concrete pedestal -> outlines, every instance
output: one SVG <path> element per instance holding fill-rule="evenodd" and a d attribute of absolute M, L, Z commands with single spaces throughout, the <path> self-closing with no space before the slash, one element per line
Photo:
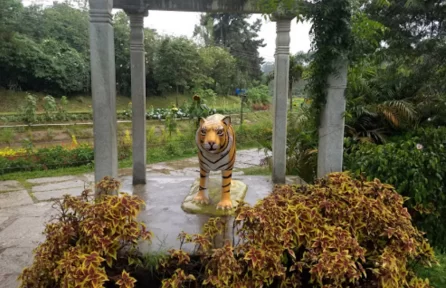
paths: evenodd
<path fill-rule="evenodd" d="M 223 216 L 232 215 L 235 209 L 227 210 L 217 209 L 216 206 L 220 200 L 221 194 L 221 178 L 209 178 L 208 189 L 208 195 L 210 203 L 206 205 L 202 204 L 197 204 L 193 202 L 193 199 L 198 192 L 199 188 L 199 179 L 196 179 L 192 185 L 189 193 L 186 197 L 182 203 L 181 207 L 183 211 L 187 213 L 194 214 L 199 214 L 211 216 Z M 231 198 L 234 208 L 236 207 L 239 201 L 243 201 L 247 192 L 248 188 L 246 184 L 238 180 L 232 180 L 231 189 Z"/>

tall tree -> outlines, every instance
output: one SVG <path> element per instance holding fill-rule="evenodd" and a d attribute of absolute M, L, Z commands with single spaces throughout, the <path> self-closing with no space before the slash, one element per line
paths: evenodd
<path fill-rule="evenodd" d="M 116 68 L 117 90 L 120 94 L 130 96 L 131 94 L 131 83 L 130 42 L 130 23 L 129 18 L 125 12 L 121 11 L 114 15 L 114 32 L 115 48 Z M 146 80 L 147 92 L 155 95 L 157 86 L 154 77 L 154 72 L 153 61 L 158 39 L 156 32 L 152 29 L 144 28 L 144 46 L 146 54 Z"/>
<path fill-rule="evenodd" d="M 131 94 L 130 50 L 129 42 L 130 36 L 129 18 L 125 12 L 121 11 L 115 14 L 113 18 L 114 30 L 115 52 L 116 82 L 117 92 L 122 95 L 130 96 Z"/>
<path fill-rule="evenodd" d="M 159 88 L 162 92 L 166 92 L 174 90 L 178 93 L 183 92 L 190 89 L 196 78 L 199 77 L 199 63 L 200 59 L 196 44 L 184 37 L 165 37 L 161 41 L 154 60 L 155 78 L 157 80 Z"/>
<path fill-rule="evenodd" d="M 309 63 L 310 59 L 310 55 L 309 53 L 301 52 L 301 51 L 293 55 L 290 55 L 289 72 L 289 107 L 290 111 L 292 110 L 293 98 L 293 88 L 296 83 L 301 80 L 305 69 L 305 66 Z"/>
<path fill-rule="evenodd" d="M 55 3 L 53 6 L 45 9 L 42 16 L 43 20 L 42 27 L 36 28 L 44 31 L 46 38 L 52 38 L 59 41 L 63 41 L 81 53 L 89 56 L 89 33 L 88 35 L 89 20 L 88 11 L 74 8 L 64 3 Z"/>
<path fill-rule="evenodd" d="M 206 14 L 202 14 L 200 18 L 200 23 L 199 25 L 195 25 L 193 35 L 193 37 L 195 37 L 202 41 L 202 44 L 207 47 L 215 44 L 214 41 L 214 36 L 213 32 L 214 22 L 213 18 L 210 17 L 206 17 Z"/>
<path fill-rule="evenodd" d="M 0 6 L 0 42 L 4 41 L 9 39 L 15 31 L 15 28 L 19 22 L 20 17 L 23 12 L 23 6 L 20 1 L 16 0 L 4 0 Z"/>
<path fill-rule="evenodd" d="M 233 78 L 235 75 L 236 60 L 226 49 L 219 47 L 212 46 L 208 47 L 204 47 L 199 50 L 199 52 L 202 62 L 201 70 L 203 75 L 209 79 L 209 88 L 213 89 L 216 92 L 222 94 L 227 94 L 230 90 L 232 88 Z"/>
<path fill-rule="evenodd" d="M 243 79 L 243 76 L 247 77 L 249 81 L 260 80 L 262 75 L 261 66 L 264 60 L 259 54 L 258 49 L 265 46 L 264 40 L 259 38 L 259 33 L 262 24 L 259 18 L 252 25 L 248 21 L 250 17 L 244 14 L 210 13 L 201 15 L 200 26 L 195 28 L 195 36 L 200 35 L 204 38 L 204 42 L 208 45 L 212 43 L 217 46 L 224 47 L 237 59 L 238 79 Z"/>

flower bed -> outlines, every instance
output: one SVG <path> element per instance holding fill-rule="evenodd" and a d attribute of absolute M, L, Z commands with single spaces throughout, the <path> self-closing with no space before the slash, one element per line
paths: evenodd
<path fill-rule="evenodd" d="M 78 144 L 76 138 L 72 136 L 72 143 L 68 145 L 60 145 L 49 148 L 31 149 L 33 148 L 25 149 L 22 148 L 18 149 L 5 148 L 0 151 L 0 175 L 2 174 L 23 171 L 30 171 L 54 169 L 64 167 L 74 167 L 92 163 L 94 158 L 94 152 L 92 147 L 87 144 Z"/>
<path fill-rule="evenodd" d="M 13 149 L 9 147 L 5 147 L 5 148 L 0 149 L 0 157 L 6 157 L 10 159 L 14 159 L 14 158 L 23 156 L 26 152 L 26 150 L 22 148 L 18 149 Z"/>

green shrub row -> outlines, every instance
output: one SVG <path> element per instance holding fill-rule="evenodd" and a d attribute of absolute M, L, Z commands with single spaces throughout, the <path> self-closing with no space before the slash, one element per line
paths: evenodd
<path fill-rule="evenodd" d="M 72 149 L 68 149 L 60 145 L 49 148 L 44 148 L 38 149 L 32 152 L 28 152 L 23 155 L 0 157 L 0 175 L 8 173 L 23 171 L 27 171 L 46 170 L 67 167 L 73 167 L 92 164 L 94 159 L 94 153 L 92 148 L 87 145 L 81 145 Z"/>

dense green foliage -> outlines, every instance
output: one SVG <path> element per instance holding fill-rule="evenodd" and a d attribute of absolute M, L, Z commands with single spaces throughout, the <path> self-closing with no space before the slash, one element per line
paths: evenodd
<path fill-rule="evenodd" d="M 369 179 L 378 178 L 395 186 L 398 192 L 408 198 L 407 204 L 416 224 L 422 231 L 426 232 L 432 244 L 441 249 L 446 249 L 446 227 L 437 224 L 446 217 L 446 128 L 437 128 L 420 129 L 405 135 L 401 139 L 382 145 L 378 145 L 367 143 L 360 145 L 353 145 L 345 155 L 345 165 L 347 169 L 359 174 L 363 173 Z"/>
<path fill-rule="evenodd" d="M 305 107 L 298 110 L 299 116 L 289 118 L 288 137 L 288 154 L 287 170 L 292 173 L 297 173 L 307 181 L 312 182 L 315 176 L 317 145 L 318 112 L 324 101 L 327 76 L 332 70 L 327 63 L 341 58 L 349 61 L 348 80 L 346 94 L 347 102 L 345 136 L 357 143 L 368 141 L 381 144 L 392 140 L 392 136 L 410 132 L 414 126 L 431 127 L 446 125 L 446 88 L 444 82 L 446 67 L 444 36 L 445 25 L 441 25 L 446 19 L 446 8 L 437 1 L 407 1 L 403 0 L 387 1 L 316 1 L 312 3 L 300 1 L 301 5 L 293 6 L 293 1 L 284 0 L 280 1 L 259 0 L 259 5 L 270 11 L 279 8 L 294 8 L 298 17 L 312 21 L 313 48 L 308 69 L 304 69 L 304 76 L 309 82 L 306 92 L 308 98 L 312 99 L 310 111 Z"/>
<path fill-rule="evenodd" d="M 88 44 L 88 13 L 72 8 L 65 4 L 57 4 L 48 9 L 40 9 L 33 6 L 25 8 L 16 0 L 7 1 L 1 8 L 11 12 L 4 19 L 8 19 L 6 25 L 0 22 L 0 27 L 8 27 L 5 32 L 1 33 L 0 50 L 0 68 L 4 73 L 0 80 L 0 86 L 12 89 L 17 89 L 50 92 L 57 95 L 84 91 L 89 85 Z"/>
<path fill-rule="evenodd" d="M 0 70 L 4 72 L 0 80 L 0 86 L 11 90 L 38 91 L 57 96 L 88 93 L 90 89 L 88 18 L 88 9 L 75 8 L 68 2 L 54 4 L 45 8 L 37 5 L 24 7 L 19 0 L 7 0 L 0 10 L 0 16 L 5 15 L 0 21 Z M 260 67 L 263 60 L 258 54 L 258 48 L 264 46 L 262 39 L 257 39 L 261 25 L 259 21 L 251 25 L 246 16 L 227 15 L 220 19 L 216 15 L 214 30 L 223 29 L 224 40 L 215 37 L 215 42 L 198 45 L 190 39 L 182 37 L 161 36 L 153 30 L 144 28 L 146 59 L 146 82 L 148 95 L 156 95 L 173 92 L 188 92 L 194 89 L 211 89 L 218 94 L 230 94 L 240 85 L 244 88 L 252 86 L 253 81 L 259 81 L 262 74 Z M 129 43 L 130 31 L 128 15 L 121 11 L 113 15 L 116 68 L 117 92 L 123 95 L 130 95 L 130 50 Z M 200 28 L 205 29 L 206 23 Z"/>
<path fill-rule="evenodd" d="M 315 52 L 313 56 L 310 69 L 312 70 L 308 85 L 309 95 L 313 100 L 312 104 L 313 114 L 317 124 L 319 124 L 321 110 L 324 106 L 326 102 L 328 83 L 328 78 L 336 73 L 336 69 L 348 61 L 352 41 L 351 32 L 351 5 L 349 0 L 342 0 L 338 1 L 328 0 L 317 1 L 308 8 L 308 14 L 305 16 L 312 20 L 313 46 Z"/>
<path fill-rule="evenodd" d="M 347 104 L 345 116 L 345 144 L 344 169 L 363 174 L 371 180 L 376 177 L 395 186 L 397 191 L 408 198 L 407 204 L 418 228 L 425 232 L 433 245 L 442 250 L 446 247 L 446 230 L 440 219 L 446 218 L 445 211 L 446 174 L 444 168 L 446 161 L 445 145 L 446 133 L 444 126 L 446 122 L 446 87 L 444 83 L 446 69 L 445 32 L 446 9 L 441 0 L 425 1 L 392 0 L 388 1 L 325 1 L 303 2 L 303 6 L 295 12 L 313 23 L 313 50 L 309 67 L 305 72 L 310 84 L 307 88 L 307 97 L 313 100 L 310 110 L 306 102 L 298 111 L 298 115 L 291 114 L 289 118 L 287 145 L 287 173 L 298 175 L 311 184 L 316 176 L 318 137 L 318 111 L 325 100 L 326 79 L 331 69 L 327 64 L 341 57 L 349 60 L 348 79 L 346 94 Z M 260 0 L 260 4 L 270 9 L 281 7 L 292 7 L 290 0 L 275 1 Z M 270 142 L 264 146 L 270 150 Z"/>
<path fill-rule="evenodd" d="M 428 278 L 431 285 L 436 288 L 446 287 L 446 255 L 444 254 L 436 253 L 436 256 L 438 260 L 440 265 L 435 265 L 431 267 L 418 267 L 420 266 L 415 267 L 417 275 L 421 278 Z"/>

